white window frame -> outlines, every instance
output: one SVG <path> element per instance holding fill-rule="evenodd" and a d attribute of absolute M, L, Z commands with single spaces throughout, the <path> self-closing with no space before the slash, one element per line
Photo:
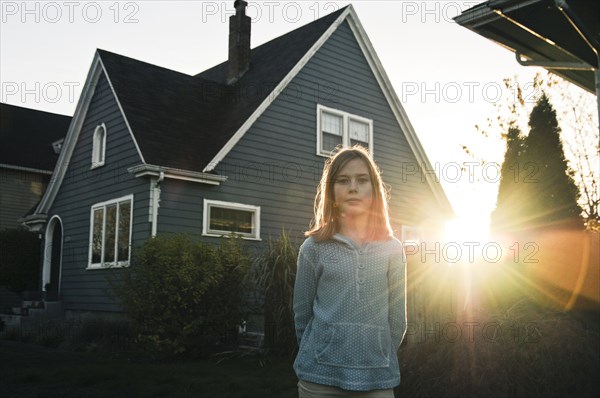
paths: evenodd
<path fill-rule="evenodd" d="M 90 225 L 89 244 L 88 265 L 87 269 L 100 269 L 120 267 L 125 267 L 129 266 L 131 258 L 131 244 L 133 225 L 133 215 L 134 195 L 130 194 L 116 199 L 112 199 L 108 201 L 97 203 L 91 206 L 90 213 Z M 107 206 L 126 201 L 130 201 L 130 212 L 128 244 L 128 260 L 124 261 L 118 261 L 118 252 L 119 232 L 118 227 L 119 223 L 120 211 L 117 211 L 115 235 L 115 262 L 104 262 L 104 248 L 106 237 L 106 210 Z M 92 263 L 93 249 L 94 221 L 94 211 L 98 209 L 103 209 L 102 242 L 101 255 L 101 259 L 100 263 Z"/>
<path fill-rule="evenodd" d="M 316 131 L 317 139 L 317 145 L 316 154 L 325 157 L 329 157 L 333 154 L 328 150 L 323 148 L 321 123 L 322 113 L 325 112 L 342 117 L 342 146 L 345 148 L 352 146 L 350 144 L 351 141 L 349 131 L 350 131 L 349 127 L 351 119 L 368 125 L 368 130 L 369 137 L 368 148 L 369 152 L 373 157 L 373 120 L 336 109 L 317 104 L 317 127 Z"/>
<path fill-rule="evenodd" d="M 204 199 L 203 202 L 203 224 L 202 235 L 205 236 L 220 237 L 230 235 L 232 231 L 223 231 L 210 229 L 210 211 L 212 207 L 216 207 L 237 210 L 253 212 L 252 220 L 253 224 L 253 232 L 252 234 L 237 232 L 233 232 L 237 235 L 240 235 L 243 239 L 254 240 L 261 240 L 260 235 L 260 213 L 261 209 L 260 206 L 214 200 Z"/>
<path fill-rule="evenodd" d="M 105 164 L 106 146 L 106 141 L 107 131 L 105 123 L 103 123 L 95 127 L 92 139 L 92 156 L 91 169 L 103 166 Z M 103 133 L 101 148 L 98 148 L 98 134 Z"/>

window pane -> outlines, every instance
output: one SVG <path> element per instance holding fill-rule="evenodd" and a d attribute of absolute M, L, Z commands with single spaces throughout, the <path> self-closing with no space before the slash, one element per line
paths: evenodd
<path fill-rule="evenodd" d="M 369 139 L 369 128 L 368 124 L 354 120 L 350 120 L 349 126 L 350 132 L 350 139 L 356 141 L 363 143 L 367 143 L 368 145 Z"/>
<path fill-rule="evenodd" d="M 118 241 L 118 248 L 117 257 L 118 261 L 129 261 L 129 248 L 130 226 L 130 222 L 131 202 L 129 201 L 119 203 L 119 218 Z"/>
<path fill-rule="evenodd" d="M 103 208 L 93 210 L 93 221 L 92 252 L 92 256 L 91 263 L 97 264 L 101 262 L 102 244 L 102 237 L 103 215 Z"/>
<path fill-rule="evenodd" d="M 103 162 L 104 146 L 104 137 L 105 133 L 103 129 L 99 131 L 98 137 L 98 160 L 99 162 Z"/>
<path fill-rule="evenodd" d="M 116 228 L 116 224 L 117 204 L 113 204 L 106 207 L 106 223 L 104 253 L 104 262 L 106 263 L 115 262 L 115 246 Z"/>
<path fill-rule="evenodd" d="M 246 234 L 253 234 L 253 212 L 233 209 L 215 207 L 211 205 L 210 210 L 210 222 L 209 229 L 211 230 L 235 232 Z"/>
<path fill-rule="evenodd" d="M 332 134 L 340 136 L 342 135 L 342 117 L 328 113 L 324 112 L 323 111 L 321 119 L 321 130 L 325 133 Z"/>
<path fill-rule="evenodd" d="M 104 142 L 105 132 L 104 128 L 100 127 L 96 129 L 94 136 L 93 160 L 94 163 L 101 163 L 105 160 L 103 158 L 104 150 Z"/>
<path fill-rule="evenodd" d="M 336 147 L 337 146 L 342 144 L 342 137 L 340 136 L 323 133 L 322 138 L 322 151 L 325 153 L 329 153 L 333 152 Z"/>
<path fill-rule="evenodd" d="M 368 143 L 360 141 L 351 140 L 350 145 L 352 146 L 359 145 L 368 150 Z"/>

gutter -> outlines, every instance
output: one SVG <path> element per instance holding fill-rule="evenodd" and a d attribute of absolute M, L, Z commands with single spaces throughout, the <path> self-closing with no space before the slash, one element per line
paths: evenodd
<path fill-rule="evenodd" d="M 157 178 L 157 179 L 162 177 L 161 181 L 166 178 L 182 180 L 211 185 L 219 185 L 227 180 L 227 176 L 213 174 L 173 168 L 147 164 L 139 164 L 141 165 L 134 166 L 127 169 L 129 173 L 133 174 L 137 177 L 141 177 L 148 176 Z"/>

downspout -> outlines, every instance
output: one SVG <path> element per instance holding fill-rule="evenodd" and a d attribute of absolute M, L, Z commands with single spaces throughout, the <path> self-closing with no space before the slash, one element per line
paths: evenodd
<path fill-rule="evenodd" d="M 159 176 L 156 181 L 153 185 L 152 190 L 152 229 L 151 236 L 154 237 L 157 235 L 158 211 L 160 204 L 160 198 L 161 192 L 160 185 L 164 179 L 164 172 L 160 170 Z"/>

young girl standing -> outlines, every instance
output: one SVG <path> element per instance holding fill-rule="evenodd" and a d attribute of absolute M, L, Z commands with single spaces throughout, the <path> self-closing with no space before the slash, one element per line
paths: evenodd
<path fill-rule="evenodd" d="M 406 267 L 402 244 L 393 236 L 388 217 L 386 193 L 377 167 L 364 148 L 354 147 L 342 150 L 326 162 L 315 200 L 315 215 L 307 238 L 300 248 L 294 294 L 295 325 L 299 348 L 294 367 L 299 380 L 298 386 L 300 398 L 325 397 L 394 397 L 393 388 L 400 384 L 400 372 L 396 354 L 406 330 Z"/>

